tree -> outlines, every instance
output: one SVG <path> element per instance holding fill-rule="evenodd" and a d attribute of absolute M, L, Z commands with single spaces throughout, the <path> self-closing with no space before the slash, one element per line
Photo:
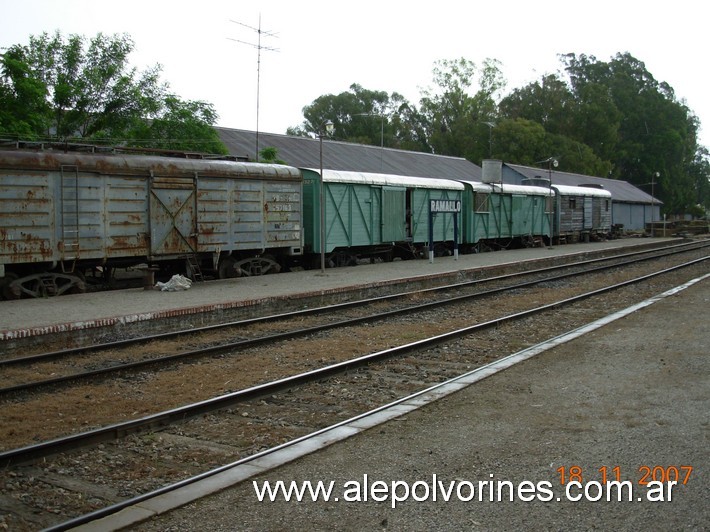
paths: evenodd
<path fill-rule="evenodd" d="M 658 83 L 642 62 L 627 53 L 617 55 L 608 62 L 601 62 L 592 56 L 567 54 L 564 58 L 573 88 L 579 94 L 591 85 L 604 86 L 618 112 L 618 141 L 613 153 L 613 175 L 639 185 L 649 182 L 659 172 L 655 194 L 664 201 L 664 212 L 685 212 L 693 203 L 692 183 L 688 171 L 697 149 L 697 131 L 696 120 L 686 106 L 676 100 L 673 89 L 666 83 Z"/>
<path fill-rule="evenodd" d="M 208 137 L 194 136 L 208 131 L 217 119 L 214 109 L 204 102 L 184 102 L 168 91 L 168 85 L 159 81 L 161 67 L 157 65 L 139 74 L 136 69 L 128 67 L 128 57 L 133 50 L 133 41 L 126 35 L 107 36 L 100 34 L 88 41 L 83 36 L 71 35 L 66 39 L 58 32 L 50 37 L 46 32 L 38 37 L 31 36 L 27 46 L 13 45 L 2 58 L 2 77 L 0 81 L 0 98 L 9 104 L 0 115 L 0 134 L 67 141 L 79 139 L 96 143 L 130 143 L 140 140 L 142 146 L 155 147 L 178 144 L 186 149 L 198 149 L 207 146 L 210 151 L 222 152 L 226 151 L 214 134 Z M 146 121 L 156 121 L 156 127 L 148 126 Z M 147 138 L 145 132 L 151 130 L 151 136 Z"/>
<path fill-rule="evenodd" d="M 559 57 L 566 68 L 561 73 L 544 75 L 540 80 L 514 90 L 501 100 L 499 96 L 505 86 L 498 62 L 487 58 L 480 70 L 474 63 L 463 58 L 436 62 L 433 71 L 433 88 L 423 90 L 418 108 L 397 95 L 365 90 L 355 83 L 349 92 L 320 97 L 304 109 L 305 122 L 302 128 L 290 129 L 289 133 L 316 134 L 328 118 L 335 123 L 339 140 L 379 145 L 382 132 L 385 146 L 462 157 L 475 163 L 492 156 L 509 162 L 530 165 L 553 156 L 559 158 L 562 170 L 583 174 L 623 179 L 640 186 L 654 179 L 657 184 L 653 193 L 663 201 L 665 213 L 688 212 L 698 204 L 710 204 L 708 151 L 698 145 L 699 120 L 683 103 L 676 100 L 673 89 L 666 83 L 656 81 L 642 62 L 627 54 L 618 54 L 606 63 L 591 56 L 568 54 Z M 385 113 L 385 120 L 376 120 Z"/>
<path fill-rule="evenodd" d="M 435 88 L 425 90 L 420 101 L 420 113 L 423 118 L 424 128 L 427 133 L 428 143 L 436 154 L 464 157 L 477 163 L 489 156 L 489 125 L 496 121 L 497 111 L 496 94 L 504 88 L 505 84 L 497 60 L 487 59 L 484 64 L 480 70 L 473 62 L 461 58 L 456 60 L 443 60 L 435 63 L 433 73 Z M 480 77 L 478 91 L 472 95 L 471 88 L 477 75 Z"/>
<path fill-rule="evenodd" d="M 500 111 L 505 118 L 531 120 L 542 125 L 548 134 L 549 154 L 562 154 L 566 170 L 626 180 L 638 185 L 646 184 L 659 172 L 655 194 L 663 200 L 665 212 L 685 212 L 693 203 L 695 196 L 692 175 L 703 171 L 696 158 L 698 121 L 683 103 L 676 100 L 673 89 L 666 83 L 658 83 L 641 62 L 628 54 L 618 54 L 608 62 L 602 62 L 591 56 L 568 54 L 561 57 L 567 78 L 556 75 L 545 75 L 541 81 L 516 90 L 500 102 Z"/>
<path fill-rule="evenodd" d="M 11 49 L 2 56 L 2 69 L 0 81 L 0 134 L 21 138 L 32 139 L 37 138 L 39 132 L 47 131 L 51 123 L 51 109 L 46 99 L 46 87 L 42 81 L 31 76 L 29 68 L 23 60 L 22 54 L 15 50 Z M 9 79 L 14 80 L 13 84 L 5 82 Z"/>
<path fill-rule="evenodd" d="M 302 136 L 317 136 L 322 133 L 323 125 L 327 120 L 334 123 L 336 139 L 349 142 L 389 147 L 401 147 L 401 140 L 397 135 L 399 131 L 397 125 L 403 123 L 400 113 L 407 109 L 409 104 L 400 94 L 369 90 L 357 84 L 352 84 L 349 91 L 335 95 L 331 94 L 320 96 L 311 104 L 303 108 L 305 121 L 298 127 L 288 129 L 287 134 Z"/>
<path fill-rule="evenodd" d="M 140 121 L 133 129 L 128 132 L 130 144 L 160 149 L 201 152 L 226 155 L 228 151 L 220 139 L 216 131 L 212 126 L 216 119 L 216 113 L 212 105 L 204 102 L 194 101 L 184 102 L 173 96 L 166 96 L 163 107 L 150 122 Z"/>

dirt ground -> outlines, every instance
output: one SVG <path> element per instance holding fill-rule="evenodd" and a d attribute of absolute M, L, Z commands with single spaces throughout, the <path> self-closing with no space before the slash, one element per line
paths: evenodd
<path fill-rule="evenodd" d="M 392 509 L 392 501 L 339 502 L 258 502 L 251 480 L 139 526 L 138 530 L 182 530 L 200 528 L 216 530 L 389 530 L 589 530 L 593 529 L 616 530 L 707 530 L 710 525 L 708 474 L 709 459 L 710 365 L 708 354 L 710 331 L 706 310 L 710 307 L 710 280 L 706 279 L 675 295 L 573 341 L 553 349 L 406 416 L 253 479 L 257 481 L 334 481 L 336 494 L 342 496 L 347 482 L 384 481 L 426 482 L 431 486 L 433 474 L 446 485 L 479 486 L 479 481 L 542 482 L 548 482 L 553 496 L 526 501 L 489 501 L 487 491 L 481 502 L 476 491 L 474 500 L 409 500 Z M 600 482 L 604 471 L 612 481 L 619 471 L 619 479 L 632 481 L 632 501 L 567 501 L 560 477 Z M 680 472 L 679 484 L 671 489 L 671 501 L 653 502 L 646 500 L 647 489 L 639 483 L 648 475 L 672 474 Z M 571 489 L 571 496 L 583 494 L 583 489 Z"/>

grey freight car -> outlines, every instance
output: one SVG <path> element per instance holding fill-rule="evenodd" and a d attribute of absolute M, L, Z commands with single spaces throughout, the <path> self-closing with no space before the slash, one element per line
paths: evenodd
<path fill-rule="evenodd" d="M 145 263 L 159 268 L 169 266 L 174 273 L 211 269 L 220 277 L 255 274 L 278 270 L 281 264 L 302 252 L 302 173 L 290 166 L 227 161 L 138 155 L 98 154 L 52 151 L 0 150 L 0 283 L 4 297 L 36 296 L 83 290 L 82 276 L 87 270 L 99 268 L 105 273 L 115 267 Z"/>
<path fill-rule="evenodd" d="M 610 192 L 602 189 L 582 186 L 575 186 L 553 185 L 552 188 L 555 192 L 555 210 L 554 233 L 559 241 L 578 241 L 583 239 L 588 240 L 591 235 L 607 235 L 611 230 L 611 205 L 612 197 Z"/>

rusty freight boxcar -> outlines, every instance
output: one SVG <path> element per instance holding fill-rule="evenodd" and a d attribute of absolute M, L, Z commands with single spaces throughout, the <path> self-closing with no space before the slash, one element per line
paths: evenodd
<path fill-rule="evenodd" d="M 194 277 L 207 270 L 219 278 L 275 272 L 295 260 L 302 254 L 302 173 L 291 166 L 198 158 L 114 153 L 90 153 L 53 149 L 1 149 L 0 154 L 0 290 L 5 298 L 54 295 L 65 292 L 79 292 L 85 289 L 84 275 L 98 271 L 105 277 L 115 268 L 140 265 L 164 273 L 186 273 Z"/>

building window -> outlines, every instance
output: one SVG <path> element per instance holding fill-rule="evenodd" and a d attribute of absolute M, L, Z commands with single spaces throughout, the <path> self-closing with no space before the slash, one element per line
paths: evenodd
<path fill-rule="evenodd" d="M 576 209 L 576 198 L 570 198 L 569 201 L 569 205 L 570 209 Z"/>

